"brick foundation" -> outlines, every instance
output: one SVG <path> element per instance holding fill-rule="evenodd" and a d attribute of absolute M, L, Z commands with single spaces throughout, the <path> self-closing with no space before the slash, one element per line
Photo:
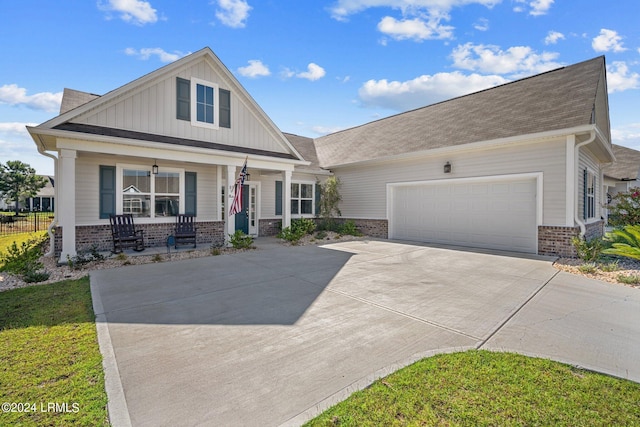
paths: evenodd
<path fill-rule="evenodd" d="M 90 226 L 76 226 L 76 249 L 78 253 L 86 252 L 90 250 L 95 246 L 99 251 L 109 251 L 113 249 L 113 244 L 110 225 L 94 225 Z M 136 224 L 136 229 L 144 230 L 144 237 L 145 247 L 151 247 L 166 246 L 166 240 L 168 236 L 172 234 L 175 225 L 174 221 L 169 223 L 147 224 Z M 224 222 L 220 221 L 196 222 L 197 233 L 196 237 L 198 245 L 207 244 L 218 246 L 224 245 Z M 55 256 L 59 256 L 62 250 L 62 228 L 58 226 L 55 230 Z"/>
<path fill-rule="evenodd" d="M 548 255 L 573 258 L 577 256 L 576 251 L 571 240 L 580 234 L 580 227 L 548 226 L 538 226 L 538 254 L 543 255 Z M 586 225 L 585 238 L 588 240 L 604 235 L 604 221 L 598 221 Z"/>
<path fill-rule="evenodd" d="M 281 230 L 281 220 L 277 219 L 259 219 L 259 237 L 272 236 L 276 236 Z"/>

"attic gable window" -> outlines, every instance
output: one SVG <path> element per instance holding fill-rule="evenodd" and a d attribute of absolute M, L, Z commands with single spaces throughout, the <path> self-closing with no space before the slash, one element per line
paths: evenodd
<path fill-rule="evenodd" d="M 176 78 L 176 119 L 181 120 L 190 121 L 193 126 L 203 127 L 212 129 L 227 128 L 231 128 L 231 92 L 228 90 L 220 89 L 217 84 L 194 78 L 190 80 Z"/>

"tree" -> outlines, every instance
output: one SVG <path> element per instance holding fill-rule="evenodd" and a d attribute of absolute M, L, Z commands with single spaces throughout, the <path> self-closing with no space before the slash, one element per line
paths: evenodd
<path fill-rule="evenodd" d="M 342 216 L 338 206 L 340 201 L 342 200 L 339 190 L 341 184 L 339 178 L 331 175 L 325 182 L 320 185 L 321 194 L 319 214 L 322 219 L 322 229 L 331 230 L 336 227 L 335 220 L 335 216 Z"/>
<path fill-rule="evenodd" d="M 46 178 L 36 175 L 36 171 L 29 165 L 18 160 L 15 161 L 7 161 L 5 165 L 0 163 L 0 192 L 8 203 L 15 201 L 15 214 L 18 215 L 19 211 L 19 201 L 35 196 L 46 184 Z"/>

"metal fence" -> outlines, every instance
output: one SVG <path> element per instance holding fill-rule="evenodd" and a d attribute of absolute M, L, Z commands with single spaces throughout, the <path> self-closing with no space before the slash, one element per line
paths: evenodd
<path fill-rule="evenodd" d="M 22 213 L 15 217 L 13 213 L 0 213 L 0 235 L 4 235 L 42 231 L 46 231 L 48 227 L 53 219 L 53 212 L 36 212 L 32 213 Z"/>

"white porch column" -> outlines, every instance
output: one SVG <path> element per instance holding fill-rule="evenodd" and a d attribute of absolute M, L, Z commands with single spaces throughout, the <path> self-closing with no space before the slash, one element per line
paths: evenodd
<path fill-rule="evenodd" d="M 282 174 L 283 187 L 282 196 L 282 228 L 289 227 L 291 224 L 291 185 L 292 171 L 283 171 Z"/>
<path fill-rule="evenodd" d="M 61 149 L 59 156 L 59 179 L 56 185 L 59 186 L 57 194 L 58 198 L 57 203 L 57 207 L 59 224 L 62 228 L 62 251 L 58 263 L 67 263 L 67 256 L 72 257 L 76 256 L 76 206 L 75 195 L 76 191 L 75 178 L 75 163 L 77 155 L 76 150 Z"/>
<path fill-rule="evenodd" d="M 229 215 L 229 211 L 234 197 L 234 188 L 236 177 L 236 167 L 228 165 L 226 168 L 226 188 L 225 195 L 226 193 L 225 214 L 225 243 L 229 246 L 229 235 L 235 233 L 235 215 L 233 216 Z"/>

